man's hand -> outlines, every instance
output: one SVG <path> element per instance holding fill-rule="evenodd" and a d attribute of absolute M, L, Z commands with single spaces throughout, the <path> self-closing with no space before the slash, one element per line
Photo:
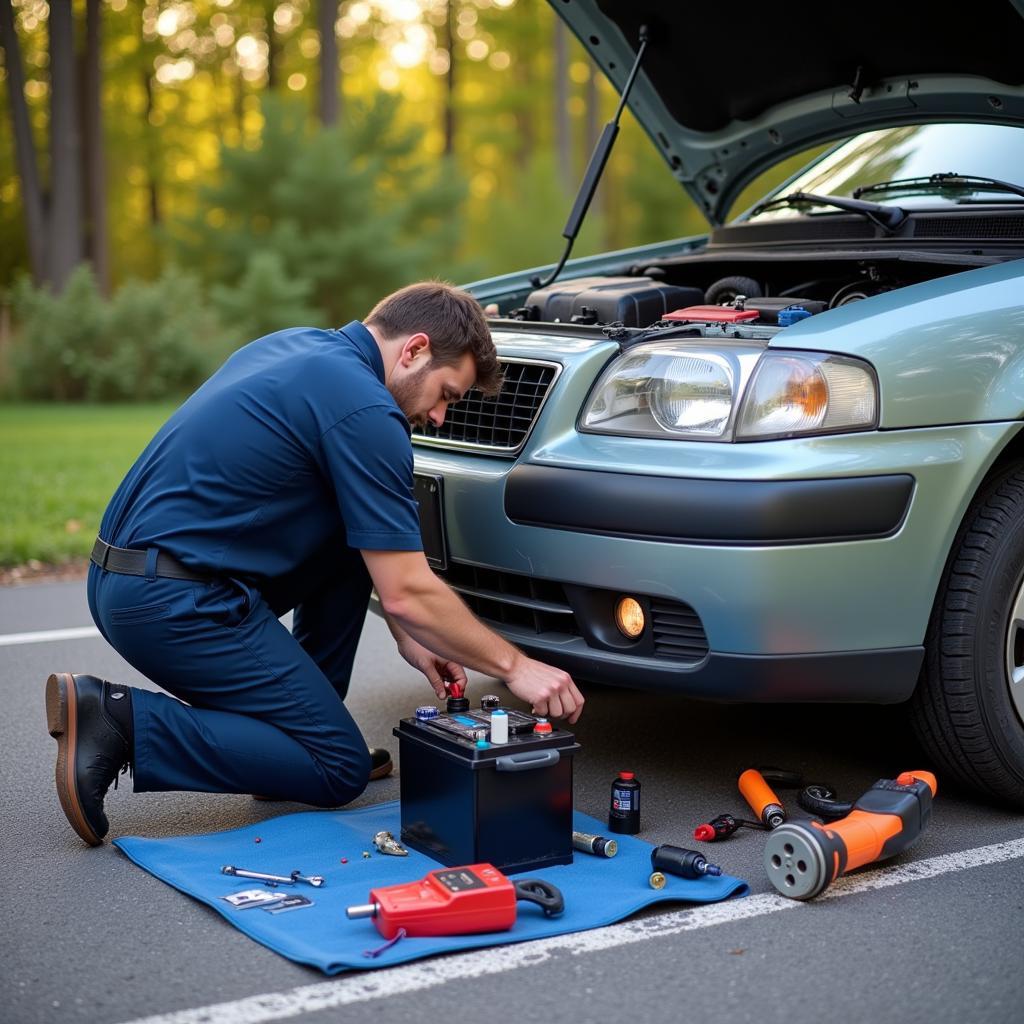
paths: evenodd
<path fill-rule="evenodd" d="M 521 655 L 506 678 L 509 689 L 519 698 L 530 703 L 532 712 L 537 715 L 550 718 L 568 717 L 569 724 L 575 723 L 582 713 L 584 698 L 568 673 L 554 667 Z"/>
<path fill-rule="evenodd" d="M 422 551 L 386 551 L 362 550 L 362 555 L 378 595 L 391 632 L 406 660 L 425 674 L 439 697 L 445 697 L 443 679 L 466 684 L 462 663 L 475 670 L 505 681 L 512 693 L 531 704 L 535 714 L 555 718 L 568 717 L 570 724 L 577 722 L 585 700 L 568 673 L 529 658 L 474 616 L 459 596 L 431 571 Z"/>
<path fill-rule="evenodd" d="M 405 636 L 397 642 L 398 651 L 409 664 L 424 674 L 439 699 L 446 698 L 445 682 L 457 682 L 465 688 L 467 680 L 464 668 L 455 662 L 443 659 L 434 654 L 409 636 Z"/>

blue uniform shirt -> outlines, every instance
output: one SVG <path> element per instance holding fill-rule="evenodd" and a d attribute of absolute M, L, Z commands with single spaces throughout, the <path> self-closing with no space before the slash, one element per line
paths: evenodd
<path fill-rule="evenodd" d="M 413 463 L 409 424 L 384 383 L 384 367 L 376 341 L 364 325 L 355 320 L 340 330 L 292 329 L 269 335 L 240 349 L 174 413 L 143 452 L 114 495 L 102 521 L 100 536 L 110 544 L 137 549 L 157 547 L 189 566 L 221 575 L 257 579 L 275 578 L 300 567 L 333 538 L 353 548 L 373 550 L 422 550 L 418 507 L 413 495 Z"/>

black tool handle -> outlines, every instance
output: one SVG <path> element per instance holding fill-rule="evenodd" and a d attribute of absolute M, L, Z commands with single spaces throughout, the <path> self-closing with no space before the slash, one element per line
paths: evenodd
<path fill-rule="evenodd" d="M 545 916 L 551 917 L 560 915 L 564 910 L 564 898 L 560 890 L 552 884 L 539 879 L 525 879 L 514 882 L 517 900 L 535 903 L 543 909 Z"/>

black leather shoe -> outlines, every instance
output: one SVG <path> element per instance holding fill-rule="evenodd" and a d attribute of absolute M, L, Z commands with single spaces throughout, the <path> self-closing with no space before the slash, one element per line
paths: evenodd
<path fill-rule="evenodd" d="M 104 797 L 120 772 L 129 770 L 132 755 L 131 696 L 127 687 L 114 685 L 92 676 L 59 673 L 48 676 L 45 689 L 48 730 L 58 743 L 55 779 L 60 803 L 72 827 L 84 841 L 93 846 L 100 845 L 109 827 L 103 808 Z"/>
<path fill-rule="evenodd" d="M 369 751 L 371 759 L 371 770 L 369 776 L 369 781 L 374 781 L 387 777 L 393 770 L 393 763 L 390 752 L 383 748 L 370 748 Z"/>

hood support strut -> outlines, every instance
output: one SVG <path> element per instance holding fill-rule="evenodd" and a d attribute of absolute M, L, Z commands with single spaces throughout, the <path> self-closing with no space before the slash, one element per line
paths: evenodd
<path fill-rule="evenodd" d="M 559 276 L 570 254 L 601 177 L 619 131 L 619 122 L 642 61 L 648 42 L 648 28 L 644 24 L 639 31 L 639 44 L 634 62 L 621 94 L 619 104 L 611 121 L 606 124 L 594 150 L 562 235 L 568 241 L 558 264 L 548 278 L 542 282 L 538 276 L 530 281 L 534 288 L 546 287 Z"/>

